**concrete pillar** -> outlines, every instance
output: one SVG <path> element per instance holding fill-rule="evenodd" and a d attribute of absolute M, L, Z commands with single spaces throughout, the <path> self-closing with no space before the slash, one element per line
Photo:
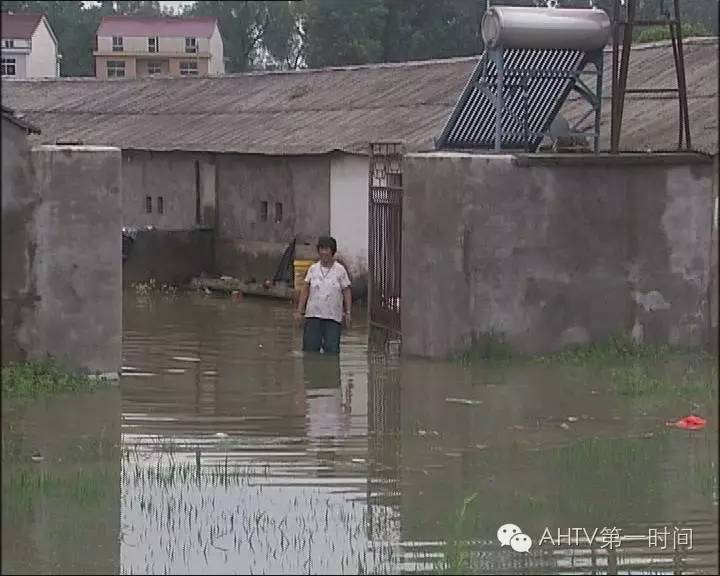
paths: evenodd
<path fill-rule="evenodd" d="M 35 256 L 36 289 L 39 297 L 35 312 L 34 355 L 39 356 L 48 353 L 65 361 L 69 366 L 107 374 L 118 374 L 121 363 L 122 314 L 122 265 L 121 152 L 119 148 L 80 146 L 37 146 L 30 151 L 35 177 L 35 188 L 42 201 L 36 213 L 37 244 Z"/>

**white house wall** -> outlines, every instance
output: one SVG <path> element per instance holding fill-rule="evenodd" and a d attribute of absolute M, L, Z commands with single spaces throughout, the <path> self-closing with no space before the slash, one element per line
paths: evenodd
<path fill-rule="evenodd" d="M 23 79 L 28 77 L 27 68 L 28 54 L 9 51 L 2 51 L 2 58 L 15 59 L 15 76 L 10 76 L 7 78 Z"/>
<path fill-rule="evenodd" d="M 58 73 L 57 60 L 57 46 L 53 37 L 43 19 L 37 27 L 32 37 L 32 47 L 29 59 L 29 64 L 27 72 L 27 77 L 37 78 L 52 77 L 57 77 Z"/>
<path fill-rule="evenodd" d="M 368 249 L 368 157 L 341 153 L 331 157 L 330 196 L 331 233 L 338 241 L 338 250 L 349 266 L 353 275 L 359 275 L 367 273 Z"/>
<path fill-rule="evenodd" d="M 162 54 L 169 53 L 176 55 L 181 55 L 185 54 L 185 37 L 165 37 L 161 36 L 158 38 L 159 48 L 158 53 Z M 123 51 L 120 53 L 130 53 L 149 54 L 148 45 L 148 36 L 123 36 Z M 98 51 L 103 52 L 112 52 L 112 36 L 98 36 Z M 210 39 L 202 37 L 196 37 L 196 43 L 198 52 L 208 52 L 210 48 Z M 193 53 L 187 53 L 188 57 L 192 57 Z"/>
<path fill-rule="evenodd" d="M 212 75 L 217 75 L 224 74 L 224 52 L 222 39 L 218 28 L 216 25 L 214 31 L 209 41 L 210 53 L 211 54 L 208 73 Z"/>

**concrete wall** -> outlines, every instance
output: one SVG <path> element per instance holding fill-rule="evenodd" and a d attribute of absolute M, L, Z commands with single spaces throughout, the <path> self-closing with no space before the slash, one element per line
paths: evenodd
<path fill-rule="evenodd" d="M 714 212 L 712 234 L 712 253 L 711 264 L 712 268 L 710 296 L 711 324 L 711 345 L 713 349 L 717 349 L 720 328 L 719 323 L 719 299 L 720 283 L 718 271 L 718 231 L 720 184 L 720 155 L 715 154 L 713 161 L 713 186 Z"/>
<path fill-rule="evenodd" d="M 199 225 L 206 226 L 215 226 L 215 156 L 211 154 L 176 152 L 157 152 L 124 150 L 123 155 L 123 225 L 132 228 L 143 228 L 150 226 L 164 230 L 189 230 Z M 151 197 L 152 211 L 147 213 L 147 196 Z M 162 196 L 163 213 L 159 213 L 159 200 Z M 198 220 L 198 201 L 200 205 Z"/>
<path fill-rule="evenodd" d="M 338 242 L 339 248 L 354 277 L 367 275 L 368 244 L 368 157 L 344 154 L 338 154 L 331 157 L 330 192 L 330 208 L 331 232 Z"/>
<path fill-rule="evenodd" d="M 33 187 L 30 160 L 30 153 L 25 130 L 2 117 L 2 124 L 2 253 L 2 359 L 25 360 L 32 349 L 32 335 L 28 329 L 32 324 L 32 319 L 38 297 L 34 272 L 37 243 L 35 224 L 35 213 L 40 202 L 38 191 Z"/>
<path fill-rule="evenodd" d="M 28 72 L 28 77 L 40 78 L 45 77 L 58 77 L 58 50 L 56 42 L 49 30 L 47 20 L 43 18 L 33 34 L 32 39 L 32 48 L 29 61 Z"/>
<path fill-rule="evenodd" d="M 36 311 L 35 354 L 48 354 L 67 360 L 70 365 L 101 372 L 118 372 L 120 368 L 122 325 L 121 151 L 111 147 L 40 146 L 31 151 L 36 185 L 42 199 L 36 215 L 38 236 L 36 257 L 37 275 L 37 291 L 40 296 Z"/>
<path fill-rule="evenodd" d="M 405 354 L 439 357 L 462 350 L 494 333 L 519 353 L 544 353 L 570 345 L 626 334 L 647 343 L 697 346 L 708 342 L 710 325 L 712 166 L 705 157 L 670 155 L 607 157 L 515 157 L 448 153 L 407 155 L 404 170 L 402 334 Z"/>
<path fill-rule="evenodd" d="M 122 325 L 121 182 L 120 149 L 100 147 L 40 146 L 28 152 L 25 144 L 13 137 L 3 122 L 3 145 L 7 139 L 12 146 L 8 152 L 3 147 L 3 360 L 20 360 L 51 355 L 63 360 L 72 368 L 86 368 L 94 372 L 116 373 L 120 370 Z"/>
<path fill-rule="evenodd" d="M 193 278 L 205 274 L 211 275 L 215 273 L 214 256 L 214 231 L 210 229 L 199 229 L 184 231 L 145 230 L 137 232 L 127 259 L 123 264 L 123 285 L 127 287 L 138 282 L 147 282 L 153 278 L 158 285 L 184 286 Z"/>
<path fill-rule="evenodd" d="M 299 241 L 315 241 L 317 236 L 330 231 L 330 159 L 324 156 L 278 157 L 225 154 L 217 156 L 217 214 L 216 263 L 221 273 L 247 279 L 264 280 L 272 276 L 288 243 L 297 236 Z M 282 220 L 276 221 L 276 203 L 282 203 Z M 263 221 L 263 202 L 267 202 L 267 219 Z"/>

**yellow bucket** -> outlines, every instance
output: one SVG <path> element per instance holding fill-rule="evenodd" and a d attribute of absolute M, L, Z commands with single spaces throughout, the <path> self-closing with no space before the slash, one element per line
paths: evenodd
<path fill-rule="evenodd" d="M 314 262 L 313 260 L 302 260 L 298 259 L 293 261 L 294 271 L 294 288 L 298 290 L 303 287 L 305 277 L 309 268 Z"/>

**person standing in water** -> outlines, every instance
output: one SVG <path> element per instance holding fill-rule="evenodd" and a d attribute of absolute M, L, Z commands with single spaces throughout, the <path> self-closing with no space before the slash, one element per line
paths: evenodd
<path fill-rule="evenodd" d="M 351 320 L 351 284 L 347 271 L 343 265 L 336 261 L 337 243 L 333 237 L 321 236 L 318 240 L 317 246 L 319 261 L 311 265 L 305 278 L 305 283 L 300 293 L 297 308 L 294 315 L 297 322 L 304 318 L 303 337 L 303 350 L 318 352 L 322 349 L 325 353 L 339 354 L 341 329 L 343 324 L 349 328 Z"/>

